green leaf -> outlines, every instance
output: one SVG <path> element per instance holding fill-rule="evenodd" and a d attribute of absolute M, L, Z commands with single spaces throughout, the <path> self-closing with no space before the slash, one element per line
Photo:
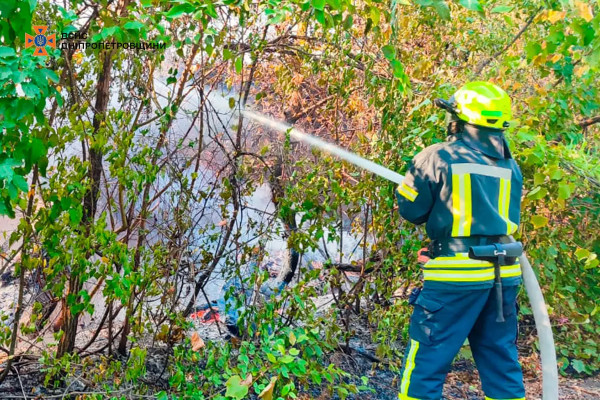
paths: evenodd
<path fill-rule="evenodd" d="M 68 25 L 62 29 L 62 33 L 70 33 L 77 32 L 78 30 L 75 26 L 71 25 Z"/>
<path fill-rule="evenodd" d="M 341 9 L 341 1 L 339 0 L 327 0 L 327 4 L 331 6 L 330 7 L 334 10 L 338 10 Z"/>
<path fill-rule="evenodd" d="M 103 37 L 101 33 L 100 33 L 93 35 L 90 39 L 92 43 L 96 43 L 102 41 Z"/>
<path fill-rule="evenodd" d="M 370 16 L 372 20 L 375 25 L 378 25 L 380 21 L 381 11 L 376 7 L 372 6 L 370 9 Z"/>
<path fill-rule="evenodd" d="M 513 6 L 502 5 L 492 8 L 491 12 L 494 13 L 504 13 L 509 12 L 513 10 L 514 6 Z"/>
<path fill-rule="evenodd" d="M 580 260 L 581 260 L 588 257 L 591 253 L 589 250 L 581 248 L 579 248 L 575 251 L 575 255 L 579 261 Z"/>
<path fill-rule="evenodd" d="M 230 97 L 228 101 L 229 103 L 229 108 L 231 109 L 235 108 L 235 106 L 236 102 L 234 97 Z"/>
<path fill-rule="evenodd" d="M 285 355 L 279 359 L 280 362 L 284 364 L 288 364 L 294 361 L 295 359 L 295 357 L 290 355 Z"/>
<path fill-rule="evenodd" d="M 121 30 L 119 26 L 113 26 L 109 27 L 104 27 L 101 33 L 102 37 L 105 38 L 113 36 L 121 32 Z"/>
<path fill-rule="evenodd" d="M 46 78 L 55 83 L 57 83 L 59 82 L 59 78 L 57 74 L 53 71 L 48 69 L 41 69 L 42 73 L 46 76 Z"/>
<path fill-rule="evenodd" d="M 464 7 L 470 10 L 482 12 L 483 10 L 478 0 L 460 0 L 460 4 Z"/>
<path fill-rule="evenodd" d="M 403 78 L 405 75 L 403 67 L 403 65 L 399 60 L 395 59 L 391 62 L 393 69 L 393 73 L 394 77 L 399 78 Z"/>
<path fill-rule="evenodd" d="M 585 46 L 589 45 L 593 40 L 596 35 L 596 32 L 591 23 L 583 23 L 577 20 L 572 22 L 571 26 L 576 33 L 581 37 L 582 43 Z"/>
<path fill-rule="evenodd" d="M 40 93 L 39 89 L 34 83 L 30 82 L 23 82 L 21 85 L 23 91 L 26 97 L 33 98 L 37 97 Z"/>
<path fill-rule="evenodd" d="M 73 208 L 69 209 L 68 214 L 69 212 L 70 221 L 74 224 L 79 224 L 82 218 L 83 212 L 82 214 L 82 209 L 79 207 L 75 208 Z"/>
<path fill-rule="evenodd" d="M 17 199 L 18 194 L 18 190 L 16 186 L 15 186 L 13 182 L 9 183 L 11 184 L 6 185 L 10 200 L 14 201 L 15 200 Z"/>
<path fill-rule="evenodd" d="M 571 197 L 572 191 L 570 185 L 569 185 L 566 183 L 560 183 L 559 186 L 559 193 L 558 197 L 561 199 L 567 199 Z"/>
<path fill-rule="evenodd" d="M 168 396 L 166 392 L 164 391 L 162 391 L 156 394 L 156 396 L 157 400 L 168 400 Z"/>
<path fill-rule="evenodd" d="M 43 142 L 43 141 L 38 138 L 34 138 L 32 139 L 31 148 L 31 161 L 35 163 L 36 162 L 42 157 L 46 155 L 46 148 Z"/>
<path fill-rule="evenodd" d="M 13 11 L 17 8 L 17 4 L 15 0 L 4 0 L 0 1 L 0 12 L 3 14 L 7 16 L 13 13 Z"/>
<path fill-rule="evenodd" d="M 240 74 L 242 70 L 243 62 L 243 56 L 239 56 L 235 61 L 235 69 L 238 74 Z"/>
<path fill-rule="evenodd" d="M 292 348 L 289 350 L 289 354 L 292 356 L 297 356 L 301 353 L 300 352 L 297 348 Z"/>
<path fill-rule="evenodd" d="M 242 380 L 240 376 L 234 375 L 229 378 L 226 383 L 226 391 L 225 396 L 234 398 L 240 400 L 244 398 L 248 393 L 248 386 L 246 386 L 241 384 Z"/>
<path fill-rule="evenodd" d="M 547 192 L 547 190 L 546 189 L 541 187 L 542 186 L 537 186 L 529 192 L 527 193 L 526 197 L 536 199 L 540 199 L 546 196 Z"/>
<path fill-rule="evenodd" d="M 288 383 L 282 388 L 281 395 L 284 396 L 285 396 L 291 391 L 292 387 L 292 383 Z"/>
<path fill-rule="evenodd" d="M 8 158 L 0 162 L 0 180 L 3 179 L 7 179 L 8 181 L 12 181 L 14 174 L 14 172 L 13 167 L 22 165 L 21 164 L 21 163 L 11 158 Z"/>
<path fill-rule="evenodd" d="M 415 0 L 415 3 L 419 5 L 424 6 L 424 7 L 433 5 L 433 0 Z"/>
<path fill-rule="evenodd" d="M 327 21 L 326 21 L 324 12 L 321 10 L 317 10 L 316 8 L 315 13 L 315 17 L 320 24 L 324 26 L 327 26 Z M 371 21 L 370 19 L 367 21 Z M 367 24 L 368 26 L 368 23 Z"/>
<path fill-rule="evenodd" d="M 14 49 L 9 47 L 4 46 L 0 46 L 0 58 L 3 58 L 12 56 L 16 56 L 16 53 Z"/>
<path fill-rule="evenodd" d="M 345 19 L 343 23 L 343 27 L 345 30 L 349 30 L 352 27 L 353 23 L 353 19 L 352 15 L 349 14 Z"/>
<path fill-rule="evenodd" d="M 166 15 L 166 17 L 171 18 L 176 18 L 184 14 L 189 14 L 196 10 L 195 9 L 193 5 L 188 3 L 183 3 L 185 4 L 180 4 L 175 6 L 168 11 Z"/>
<path fill-rule="evenodd" d="M 389 45 L 385 45 L 387 46 L 382 47 L 382 51 L 386 59 L 391 60 L 395 59 L 396 55 L 396 50 L 393 46 Z"/>
<path fill-rule="evenodd" d="M 125 24 L 124 23 L 124 28 L 130 30 L 128 29 L 135 30 L 140 30 L 145 25 L 138 21 L 130 21 Z"/>
<path fill-rule="evenodd" d="M 438 14 L 442 19 L 447 21 L 451 19 L 450 11 L 449 7 L 446 2 L 447 1 L 441 0 L 435 0 L 433 4 L 434 9 L 435 9 Z"/>
<path fill-rule="evenodd" d="M 528 43 L 525 47 L 525 51 L 529 60 L 533 59 L 536 56 L 542 53 L 542 48 L 540 44 L 537 42 L 533 41 Z"/>
<path fill-rule="evenodd" d="M 576 359 L 571 361 L 571 365 L 575 370 L 575 371 L 579 373 L 583 373 L 586 369 L 585 364 L 580 360 Z"/>
<path fill-rule="evenodd" d="M 548 222 L 548 218 L 543 216 L 536 215 L 532 217 L 531 220 L 533 224 L 536 229 L 539 228 L 546 226 Z"/>
<path fill-rule="evenodd" d="M 23 192 L 25 192 L 28 190 L 28 186 L 27 182 L 23 176 L 19 175 L 14 175 L 12 182 L 17 188 Z"/>
<path fill-rule="evenodd" d="M 557 167 L 555 168 L 553 168 L 549 171 L 548 176 L 553 180 L 559 180 L 562 178 L 563 174 L 562 170 L 561 170 Z"/>
<path fill-rule="evenodd" d="M 0 67 L 0 80 L 4 80 L 7 79 L 12 76 L 12 70 L 8 67 Z"/>
<path fill-rule="evenodd" d="M 322 11 L 324 8 L 325 4 L 325 0 L 311 0 L 311 3 L 314 9 Z"/>
<path fill-rule="evenodd" d="M 205 4 L 205 8 L 206 14 L 215 19 L 219 18 L 219 15 L 218 15 L 214 6 L 211 2 L 209 2 Z"/>

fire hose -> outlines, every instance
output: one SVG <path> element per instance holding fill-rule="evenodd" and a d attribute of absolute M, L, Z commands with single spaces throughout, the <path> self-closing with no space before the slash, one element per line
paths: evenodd
<path fill-rule="evenodd" d="M 522 276 L 525 288 L 529 298 L 539 339 L 543 385 L 543 400 L 558 400 L 558 373 L 554 340 L 546 304 L 536 276 L 524 252 L 519 258 L 522 271 Z M 262 125 L 283 133 L 288 132 L 291 138 L 303 142 L 359 167 L 400 185 L 404 179 L 403 176 L 389 169 L 357 155 L 338 146 L 305 133 L 283 122 L 274 120 L 261 114 L 249 110 L 245 110 L 241 113 L 246 117 Z M 509 237 L 510 242 L 515 240 Z"/>

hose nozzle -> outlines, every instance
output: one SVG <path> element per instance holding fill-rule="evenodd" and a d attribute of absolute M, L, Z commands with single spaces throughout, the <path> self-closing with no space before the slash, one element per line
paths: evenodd
<path fill-rule="evenodd" d="M 458 109 L 454 107 L 454 105 L 449 101 L 440 98 L 436 98 L 435 100 L 434 98 L 434 105 L 447 111 L 453 114 L 457 114 L 458 113 Z"/>

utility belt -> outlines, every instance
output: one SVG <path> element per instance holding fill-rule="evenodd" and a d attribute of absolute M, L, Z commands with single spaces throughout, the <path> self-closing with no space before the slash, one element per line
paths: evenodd
<path fill-rule="evenodd" d="M 496 293 L 497 311 L 497 322 L 504 322 L 503 311 L 502 286 L 502 277 L 521 276 L 520 266 L 516 265 L 517 259 L 522 253 L 523 249 L 520 242 L 511 242 L 507 236 L 475 236 L 466 238 L 450 238 L 432 241 L 428 248 L 428 254 L 431 259 L 424 267 L 424 280 L 448 281 L 453 280 L 460 282 L 493 281 Z"/>
<path fill-rule="evenodd" d="M 506 240 L 508 236 L 470 236 L 472 237 L 458 238 L 449 238 L 433 240 L 429 245 L 427 252 L 429 257 L 433 259 L 442 256 L 451 256 L 457 253 L 468 253 L 470 248 L 474 246 L 480 246 L 491 245 L 495 243 L 500 243 Z"/>

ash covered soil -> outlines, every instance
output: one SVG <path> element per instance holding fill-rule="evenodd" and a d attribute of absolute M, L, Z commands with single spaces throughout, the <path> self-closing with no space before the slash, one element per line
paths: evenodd
<path fill-rule="evenodd" d="M 107 395 L 98 385 L 92 385 L 80 376 L 67 378 L 62 386 L 54 388 L 44 386 L 44 375 L 37 360 L 33 357 L 16 360 L 15 364 L 18 368 L 18 376 L 14 370 L 0 386 L 0 399 L 43 399 L 60 398 L 75 399 L 87 394 L 95 394 L 103 398 L 122 398 L 129 399 L 140 398 L 135 387 L 125 385 Z M 350 342 L 351 352 L 340 351 L 329 354 L 328 361 L 343 369 L 350 374 L 349 382 L 358 386 L 362 385 L 362 377 L 367 377 L 369 390 L 347 397 L 353 400 L 390 400 L 397 399 L 400 381 L 399 374 L 391 369 L 388 362 L 373 362 L 376 344 L 370 342 L 368 332 L 358 329 L 357 334 Z M 443 400 L 481 400 L 485 398 L 480 386 L 477 371 L 466 346 L 458 356 L 446 381 Z M 138 382 L 148 387 L 148 393 L 156 393 L 163 390 L 169 392 L 169 377 L 166 362 L 169 350 L 165 347 L 149 347 L 146 363 L 146 375 Z M 600 376 L 582 379 L 560 377 L 560 400 L 600 399 Z M 521 343 L 520 348 L 528 400 L 541 399 L 542 385 L 538 354 L 530 352 L 531 346 L 527 343 Z M 223 341 L 226 330 L 225 325 L 220 325 L 220 334 L 217 327 L 218 321 L 209 324 L 196 323 L 196 332 L 206 341 Z M 308 391 L 299 393 L 298 400 L 339 400 L 338 395 L 318 387 L 311 387 Z M 251 392 L 247 398 L 254 400 L 259 398 Z M 143 398 L 152 398 L 152 395 L 147 395 Z"/>
<path fill-rule="evenodd" d="M 44 374 L 40 372 L 38 362 L 21 360 L 18 375 L 12 373 L 0 386 L 0 399 L 38 399 L 63 398 L 70 399 L 81 398 L 83 394 L 99 395 L 103 398 L 141 398 L 129 388 L 113 391 L 110 395 L 106 395 L 100 390 L 87 387 L 85 381 L 72 378 L 67 379 L 62 387 L 53 388 L 43 387 Z M 368 377 L 370 390 L 347 398 L 355 400 L 388 400 L 397 399 L 400 380 L 397 373 L 391 371 L 384 366 L 373 363 L 361 356 L 340 353 L 331 354 L 330 361 L 342 367 L 352 375 L 352 380 L 360 386 L 362 376 Z M 446 381 L 443 400 L 483 400 L 484 396 L 480 389 L 478 376 L 473 364 L 466 360 L 458 360 L 454 365 Z M 563 400 L 600 399 L 600 377 L 584 379 L 561 378 L 559 399 Z M 150 351 L 146 366 L 148 375 L 141 380 L 156 392 L 168 389 L 168 376 L 164 369 L 166 354 L 165 349 L 156 349 Z M 525 380 L 528 400 L 541 399 L 541 377 L 529 375 Z M 337 395 L 315 388 L 306 393 L 302 393 L 297 397 L 301 400 L 330 400 L 340 399 Z M 250 395 L 249 399 L 257 399 L 257 395 Z M 143 398 L 153 398 L 147 395 Z"/>
<path fill-rule="evenodd" d="M 147 349 L 146 374 L 134 384 L 124 384 L 109 393 L 105 392 L 102 384 L 86 381 L 85 371 L 79 371 L 75 377 L 67 377 L 59 388 L 43 384 L 45 376 L 38 359 L 44 346 L 28 342 L 24 336 L 23 341 L 31 350 L 28 356 L 17 359 L 7 378 L 0 385 L 0 399 L 76 399 L 94 395 L 98 398 L 122 398 L 126 399 L 153 398 L 153 395 L 139 396 L 139 385 L 148 388 L 147 393 L 169 392 L 169 375 L 167 364 L 169 349 L 149 339 L 141 346 Z M 372 342 L 367 322 L 360 317 L 353 315 L 351 323 L 355 336 L 350 340 L 350 352 L 337 351 L 328 355 L 327 361 L 349 373 L 349 382 L 361 386 L 363 377 L 367 377 L 369 390 L 347 397 L 354 400 L 388 400 L 397 399 L 400 381 L 399 373 L 391 368 L 390 364 L 399 364 L 400 354 L 397 360 L 377 360 L 375 356 L 377 344 Z M 459 354 L 447 379 L 444 389 L 444 400 L 484 400 L 480 385 L 477 371 L 466 346 Z M 533 320 L 525 319 L 521 321 L 520 358 L 523 364 L 528 400 L 541 399 L 542 383 L 538 355 L 531 352 Z M 600 399 L 600 376 L 581 379 L 561 377 L 559 399 L 563 400 L 588 399 Z M 193 330 L 188 335 L 195 333 L 206 342 L 221 342 L 226 340 L 227 328 L 217 320 L 205 323 L 197 319 Z M 302 400 L 332 400 L 339 399 L 338 395 L 318 387 L 310 387 L 308 391 L 299 393 L 298 398 Z M 13 279 L 5 279 L 0 295 L 8 307 L 15 294 L 8 289 Z M 316 305 L 323 313 L 332 305 L 331 294 L 314 298 Z M 103 329 L 90 352 L 106 347 L 108 334 Z M 100 354 L 88 356 L 92 363 L 99 362 Z M 76 345 L 80 347 L 88 341 L 83 334 Z M 249 393 L 248 399 L 257 399 L 256 394 Z M 0 364 L 4 356 L 0 347 Z M 396 348 L 401 349 L 402 343 L 397 343 Z"/>

